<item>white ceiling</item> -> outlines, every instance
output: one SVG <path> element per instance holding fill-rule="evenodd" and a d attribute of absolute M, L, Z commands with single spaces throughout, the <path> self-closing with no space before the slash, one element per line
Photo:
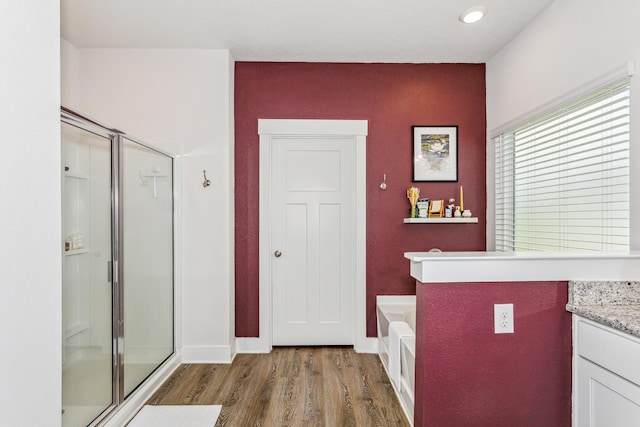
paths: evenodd
<path fill-rule="evenodd" d="M 480 63 L 487 61 L 554 0 L 260 0 L 61 0 L 61 32 L 63 37 L 79 48 L 184 48 L 229 49 L 235 60 L 245 61 L 357 62 Z M 469 25 L 459 23 L 458 17 L 462 11 L 477 5 L 487 6 L 489 12 L 483 21 Z"/>

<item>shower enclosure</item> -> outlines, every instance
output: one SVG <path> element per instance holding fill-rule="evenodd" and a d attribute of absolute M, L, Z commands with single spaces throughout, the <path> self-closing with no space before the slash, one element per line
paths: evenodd
<path fill-rule="evenodd" d="M 117 130 L 107 128 L 63 108 L 62 113 L 62 251 L 63 256 L 62 423 L 63 427 L 82 427 L 97 424 L 115 410 L 141 384 L 174 353 L 174 172 L 174 158 Z"/>

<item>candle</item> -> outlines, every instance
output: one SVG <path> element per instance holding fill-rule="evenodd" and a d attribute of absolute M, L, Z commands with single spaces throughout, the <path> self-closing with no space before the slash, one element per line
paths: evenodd
<path fill-rule="evenodd" d="M 460 186 L 460 210 L 463 211 L 464 211 L 464 207 L 463 192 L 463 188 L 464 187 Z"/>

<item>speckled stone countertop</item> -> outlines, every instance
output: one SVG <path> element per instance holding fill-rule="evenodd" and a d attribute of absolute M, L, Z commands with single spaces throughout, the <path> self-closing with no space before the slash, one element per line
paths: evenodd
<path fill-rule="evenodd" d="M 598 281 L 571 281 L 569 285 L 569 290 L 567 310 L 573 313 L 623 332 L 640 337 L 640 282 L 634 281 L 612 281 L 608 282 Z"/>

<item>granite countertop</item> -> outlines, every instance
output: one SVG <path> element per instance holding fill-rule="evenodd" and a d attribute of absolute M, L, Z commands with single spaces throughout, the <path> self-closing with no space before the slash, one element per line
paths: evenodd
<path fill-rule="evenodd" d="M 567 310 L 575 314 L 620 331 L 640 338 L 640 304 L 630 305 L 596 305 L 570 306 L 568 303 Z"/>
<path fill-rule="evenodd" d="M 628 281 L 613 281 L 609 282 L 593 281 L 569 282 L 569 298 L 567 306 L 567 310 L 575 314 L 620 331 L 640 338 L 640 282 Z"/>

